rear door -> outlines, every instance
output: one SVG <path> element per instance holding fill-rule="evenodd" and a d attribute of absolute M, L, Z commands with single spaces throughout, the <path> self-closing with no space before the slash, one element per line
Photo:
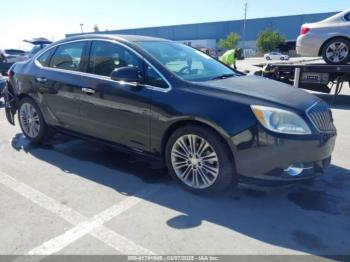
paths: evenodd
<path fill-rule="evenodd" d="M 81 118 L 80 111 L 80 106 L 77 98 L 82 91 L 82 78 L 81 73 L 84 67 L 85 54 L 88 41 L 80 41 L 60 45 L 60 46 L 50 49 L 38 58 L 36 62 L 38 69 L 36 70 L 34 82 L 41 96 L 44 113 L 50 124 L 56 125 L 75 131 L 79 131 Z"/>

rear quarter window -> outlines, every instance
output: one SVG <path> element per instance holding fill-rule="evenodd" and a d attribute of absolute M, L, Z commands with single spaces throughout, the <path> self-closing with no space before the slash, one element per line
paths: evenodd
<path fill-rule="evenodd" d="M 350 13 L 349 13 L 345 15 L 344 18 L 346 21 L 350 21 Z"/>

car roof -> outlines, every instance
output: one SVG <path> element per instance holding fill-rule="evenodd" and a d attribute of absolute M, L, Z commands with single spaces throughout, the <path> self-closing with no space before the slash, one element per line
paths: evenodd
<path fill-rule="evenodd" d="M 326 19 L 319 22 L 317 23 L 330 23 L 335 22 L 342 21 L 345 16 L 346 15 L 350 13 L 350 9 L 347 9 L 328 18 L 326 18 Z"/>
<path fill-rule="evenodd" d="M 12 52 L 25 53 L 25 51 L 17 49 L 5 49 L 2 51 L 8 52 Z"/>
<path fill-rule="evenodd" d="M 71 36 L 73 37 L 68 37 L 55 43 L 55 44 L 68 42 L 82 40 L 116 40 L 126 42 L 139 42 L 144 41 L 142 42 L 151 41 L 171 41 L 165 39 L 153 37 L 134 35 L 127 35 L 107 34 L 81 34 L 83 35 Z"/>

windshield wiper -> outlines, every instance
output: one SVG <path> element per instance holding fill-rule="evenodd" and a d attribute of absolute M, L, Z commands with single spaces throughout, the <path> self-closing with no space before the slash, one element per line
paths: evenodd
<path fill-rule="evenodd" d="M 211 80 L 225 79 L 231 77 L 235 76 L 235 74 L 222 74 L 222 75 L 212 78 Z"/>

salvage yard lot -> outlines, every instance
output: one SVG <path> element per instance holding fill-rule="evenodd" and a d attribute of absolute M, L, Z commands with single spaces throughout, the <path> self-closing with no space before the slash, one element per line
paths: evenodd
<path fill-rule="evenodd" d="M 60 254 L 74 255 L 79 254 L 195 254 L 227 255 L 246 254 L 295 254 L 350 255 L 350 120 L 350 89 L 344 91 L 348 96 L 340 96 L 333 108 L 335 122 L 339 133 L 332 165 L 325 176 L 312 184 L 272 189 L 259 189 L 240 186 L 218 196 L 200 197 L 184 191 L 172 181 L 167 172 L 156 163 L 149 163 L 102 146 L 59 135 L 48 145 L 40 147 L 30 144 L 21 133 L 18 126 L 12 127 L 6 122 L 4 110 L 0 108 L 0 255 L 12 255 L 35 254 L 41 255 Z"/>

